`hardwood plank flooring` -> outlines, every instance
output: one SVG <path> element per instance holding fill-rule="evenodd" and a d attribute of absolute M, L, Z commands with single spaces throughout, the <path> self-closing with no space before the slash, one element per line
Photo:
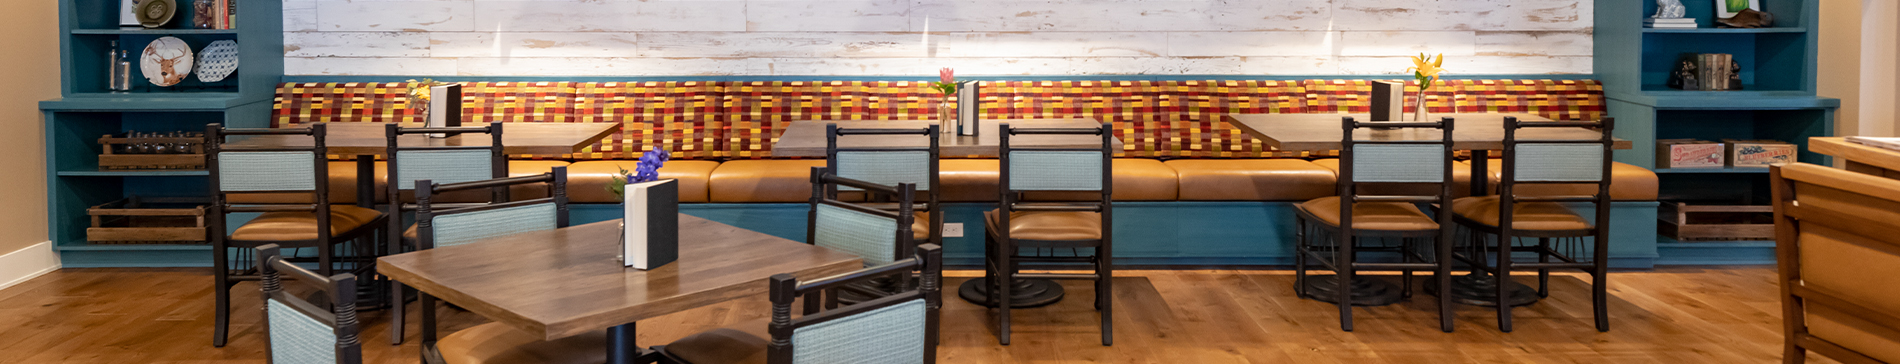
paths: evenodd
<path fill-rule="evenodd" d="M 1333 305 L 1293 297 L 1291 270 L 1190 270 L 1117 272 L 1115 298 L 1115 347 L 1101 347 L 1090 285 L 1082 281 L 1063 282 L 1070 297 L 1052 306 L 1014 311 L 1012 346 L 996 345 L 994 313 L 946 294 L 940 363 L 1764 363 L 1780 361 L 1779 302 L 1773 267 L 1718 267 L 1613 272 L 1611 280 L 1611 332 L 1598 334 L 1592 326 L 1587 275 L 1554 274 L 1550 299 L 1515 310 L 1516 330 L 1510 334 L 1497 331 L 1494 310 L 1460 305 L 1454 334 L 1438 332 L 1433 297 L 1420 293 L 1402 304 L 1356 309 L 1355 332 L 1341 332 Z M 231 343 L 225 348 L 211 348 L 212 316 L 211 276 L 205 269 L 65 269 L 0 292 L 0 363 L 258 363 L 264 358 L 256 285 L 244 283 L 235 288 Z M 643 345 L 658 345 L 699 331 L 766 317 L 770 307 L 762 295 L 641 321 L 638 341 Z M 387 345 L 387 312 L 365 312 L 365 363 L 417 363 L 419 330 L 413 302 L 408 339 L 403 346 Z M 481 316 L 445 307 L 439 309 L 446 333 L 485 322 Z M 978 272 L 956 271 L 946 286 L 953 288 Z M 1834 362 L 1811 354 L 1815 363 Z"/>

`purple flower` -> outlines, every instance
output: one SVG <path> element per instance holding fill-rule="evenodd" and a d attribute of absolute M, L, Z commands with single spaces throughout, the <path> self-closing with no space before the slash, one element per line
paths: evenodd
<path fill-rule="evenodd" d="M 658 170 L 662 167 L 664 163 L 670 160 L 670 153 L 667 151 L 658 147 L 654 147 L 651 151 L 642 154 L 633 173 L 626 176 L 626 180 L 630 183 L 636 183 L 656 181 L 659 179 Z"/>

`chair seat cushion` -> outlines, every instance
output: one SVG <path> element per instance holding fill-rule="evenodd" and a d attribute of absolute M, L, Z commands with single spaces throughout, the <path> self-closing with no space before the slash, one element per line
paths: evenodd
<path fill-rule="evenodd" d="M 763 364 L 767 362 L 768 329 L 769 319 L 759 319 L 695 334 L 678 340 L 666 345 L 664 349 L 666 353 L 692 364 Z"/>
<path fill-rule="evenodd" d="M 310 212 L 285 211 L 264 213 L 239 227 L 230 236 L 232 240 L 249 241 L 303 241 L 317 239 L 319 234 L 317 214 Z M 381 211 L 349 205 L 330 205 L 330 230 L 332 238 L 361 227 L 384 215 Z"/>
<path fill-rule="evenodd" d="M 736 160 L 722 163 L 710 173 L 709 198 L 710 202 L 808 202 L 812 194 L 811 167 L 825 167 L 826 160 L 814 159 L 810 160 Z"/>
<path fill-rule="evenodd" d="M 1116 158 L 1111 162 L 1113 184 L 1112 199 L 1116 201 L 1172 201 L 1177 199 L 1179 188 L 1178 174 L 1173 168 L 1158 160 L 1131 158 Z M 1025 193 L 1023 199 L 1029 201 L 1100 201 L 1100 192 L 1061 192 L 1047 191 Z"/>
<path fill-rule="evenodd" d="M 930 212 L 924 211 L 915 212 L 912 226 L 913 234 L 913 240 L 920 241 L 930 238 L 932 231 L 930 221 Z"/>
<path fill-rule="evenodd" d="M 445 362 L 449 364 L 495 364 L 518 363 L 562 364 L 602 363 L 606 361 L 606 332 L 590 333 L 549 341 L 498 323 L 487 323 L 452 333 L 438 341 L 437 348 Z"/>
<path fill-rule="evenodd" d="M 1336 177 L 1333 171 L 1304 160 L 1288 159 L 1238 159 L 1226 160 L 1204 159 L 1182 159 L 1163 162 L 1177 171 L 1179 200 L 1248 201 L 1300 201 L 1334 195 L 1336 191 Z"/>
<path fill-rule="evenodd" d="M 1438 194 L 1438 189 L 1433 185 L 1375 183 L 1361 184 L 1360 193 L 1368 195 L 1416 195 L 1420 196 Z M 1453 176 L 1452 197 L 1470 196 L 1470 164 L 1461 161 L 1453 163 Z M 1336 177 L 1340 167 L 1340 160 L 1333 158 L 1312 160 L 1315 165 L 1334 171 Z"/>
<path fill-rule="evenodd" d="M 1356 230 L 1401 231 L 1436 230 L 1440 227 L 1431 216 L 1425 214 L 1413 204 L 1400 202 L 1360 202 L 1353 205 L 1352 218 L 1352 228 Z M 1333 226 L 1340 226 L 1340 210 L 1342 198 L 1335 196 L 1331 196 L 1309 200 L 1296 206 L 1326 224 Z"/>
<path fill-rule="evenodd" d="M 631 171 L 638 162 L 634 160 L 601 160 L 576 162 L 568 168 L 569 180 L 568 196 L 571 203 L 621 203 L 619 198 L 605 188 L 622 169 Z M 673 160 L 665 163 L 659 171 L 659 178 L 678 180 L 679 202 L 684 203 L 707 202 L 710 174 L 721 164 L 714 161 L 690 160 Z"/>
<path fill-rule="evenodd" d="M 1010 227 L 1008 231 L 1010 239 L 1028 240 L 1059 241 L 1098 240 L 1103 236 L 1100 212 L 1041 211 L 1017 211 L 1010 214 Z M 1000 231 L 999 210 L 985 211 L 987 231 Z"/>
<path fill-rule="evenodd" d="M 1659 187 L 1659 178 L 1653 171 L 1637 166 L 1613 161 L 1611 173 L 1610 195 L 1614 201 L 1653 201 L 1657 199 Z M 1579 196 L 1594 195 L 1598 188 L 1593 184 L 1524 184 L 1516 187 L 1515 194 L 1519 196 Z M 1491 158 L 1488 169 L 1491 193 L 1497 193 L 1502 175 L 1502 159 Z"/>
<path fill-rule="evenodd" d="M 1576 230 L 1591 229 L 1591 224 L 1575 211 L 1556 203 L 1548 202 L 1520 202 L 1515 205 L 1513 211 L 1513 228 L 1519 230 Z M 1452 211 L 1457 215 L 1486 226 L 1498 227 L 1501 201 L 1500 196 L 1462 197 L 1453 201 Z"/>

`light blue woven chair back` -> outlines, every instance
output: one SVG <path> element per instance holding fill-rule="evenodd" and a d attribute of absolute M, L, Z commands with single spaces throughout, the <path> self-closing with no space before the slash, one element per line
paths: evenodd
<path fill-rule="evenodd" d="M 1102 190 L 1103 166 L 1102 153 L 1085 151 L 1011 151 L 1009 155 L 1009 188 L 1013 190 L 1044 190 L 1097 191 Z"/>
<path fill-rule="evenodd" d="M 415 181 L 420 180 L 430 180 L 434 183 L 457 183 L 486 180 L 494 178 L 492 153 L 487 149 L 472 149 L 468 150 L 438 150 L 396 151 L 398 181 L 399 190 L 413 190 Z"/>
<path fill-rule="evenodd" d="M 930 166 L 931 160 L 929 152 L 923 151 L 855 151 L 853 152 L 837 152 L 837 176 L 861 180 L 878 184 L 894 186 L 901 183 L 914 183 L 921 192 L 931 190 Z M 839 186 L 839 190 L 860 190 L 850 186 Z"/>
<path fill-rule="evenodd" d="M 1521 143 L 1516 145 L 1515 156 L 1515 181 L 1596 182 L 1604 179 L 1603 162 L 1604 151 L 1602 144 L 1570 144 L 1548 143 L 1543 144 Z"/>
<path fill-rule="evenodd" d="M 926 314 L 924 299 L 916 299 L 862 313 L 795 329 L 792 335 L 793 363 L 802 364 L 919 364 L 924 362 Z"/>
<path fill-rule="evenodd" d="M 885 264 L 895 261 L 897 220 L 826 204 L 819 204 L 816 208 L 816 216 L 813 226 L 813 245 L 844 251 L 861 257 L 865 266 L 873 266 Z"/>
<path fill-rule="evenodd" d="M 551 202 L 489 210 L 433 216 L 434 243 L 436 247 L 453 246 L 486 239 L 527 232 L 557 229 L 557 218 L 555 204 Z"/>
<path fill-rule="evenodd" d="M 223 152 L 218 154 L 219 190 L 229 192 L 266 191 L 311 191 L 316 189 L 315 157 L 314 152 Z"/>
<path fill-rule="evenodd" d="M 1443 145 L 1397 144 L 1356 144 L 1352 146 L 1353 159 L 1352 182 L 1412 182 L 1435 183 L 1443 182 L 1445 164 L 1447 160 Z"/>
<path fill-rule="evenodd" d="M 267 334 L 270 342 L 271 356 L 274 364 L 336 364 L 337 337 L 334 326 L 304 314 L 275 299 L 268 300 L 267 317 L 270 330 Z"/>

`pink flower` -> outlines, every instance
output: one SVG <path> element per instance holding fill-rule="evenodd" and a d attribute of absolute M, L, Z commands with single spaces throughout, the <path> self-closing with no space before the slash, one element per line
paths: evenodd
<path fill-rule="evenodd" d="M 950 83 L 954 81 L 954 73 L 953 69 L 949 68 L 942 68 L 940 71 L 940 81 L 946 83 Z"/>

